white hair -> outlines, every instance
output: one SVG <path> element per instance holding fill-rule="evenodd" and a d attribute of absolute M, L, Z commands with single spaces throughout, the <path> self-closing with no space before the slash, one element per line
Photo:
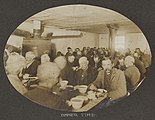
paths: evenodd
<path fill-rule="evenodd" d="M 25 56 L 29 56 L 33 59 L 36 57 L 34 53 L 35 52 L 29 51 L 27 52 L 26 52 Z"/>
<path fill-rule="evenodd" d="M 41 63 L 48 62 L 50 62 L 50 56 L 49 58 L 48 54 L 43 54 L 41 57 Z"/>
<path fill-rule="evenodd" d="M 54 60 L 54 61 L 58 66 L 60 69 L 63 69 L 66 65 L 67 62 L 65 57 L 63 56 L 58 56 L 60 57 L 56 57 Z"/>
<path fill-rule="evenodd" d="M 21 71 L 19 70 L 26 65 L 26 61 L 24 57 L 18 54 L 11 54 L 7 60 L 6 63 L 6 69 L 9 74 L 17 74 Z"/>
<path fill-rule="evenodd" d="M 134 57 L 130 56 L 127 56 L 125 59 L 125 61 L 132 63 L 135 63 L 135 61 Z"/>
<path fill-rule="evenodd" d="M 79 60 L 79 64 L 84 62 L 88 62 L 87 57 L 81 57 Z"/>
<path fill-rule="evenodd" d="M 40 81 L 44 81 L 49 80 L 57 79 L 60 74 L 60 70 L 57 65 L 56 63 L 50 62 L 46 62 L 46 63 L 39 65 L 37 71 L 37 77 L 38 77 Z"/>

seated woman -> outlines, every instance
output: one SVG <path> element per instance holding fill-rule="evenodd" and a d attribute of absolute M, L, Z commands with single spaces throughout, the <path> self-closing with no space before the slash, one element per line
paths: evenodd
<path fill-rule="evenodd" d="M 6 63 L 6 70 L 8 74 L 9 75 L 7 75 L 11 84 L 13 85 L 16 90 L 22 94 L 25 94 L 23 93 L 27 92 L 27 90 L 23 84 L 22 85 L 22 81 L 18 78 L 18 75 L 21 71 L 24 66 L 26 66 L 26 61 L 24 57 L 18 54 L 11 54 L 8 59 Z"/>
<path fill-rule="evenodd" d="M 57 95 L 53 93 L 52 89 L 58 82 L 58 77 L 60 74 L 60 70 L 55 63 L 50 62 L 46 62 L 46 63 L 39 65 L 37 71 L 37 76 L 40 81 L 39 80 L 39 85 L 35 88 L 31 90 L 24 94 L 27 97 L 33 101 L 38 103 L 44 106 L 55 109 L 64 110 L 68 109 L 68 106 L 66 101 L 61 98 Z"/>

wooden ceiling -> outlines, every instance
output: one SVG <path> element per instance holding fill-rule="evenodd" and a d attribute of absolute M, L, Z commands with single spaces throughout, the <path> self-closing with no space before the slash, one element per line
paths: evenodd
<path fill-rule="evenodd" d="M 29 19 L 25 21 L 32 24 L 33 20 L 40 20 L 45 27 L 50 28 L 56 27 L 57 28 L 61 29 L 78 30 L 88 32 L 96 33 L 101 34 L 108 33 L 108 28 L 105 26 L 108 24 L 117 24 L 119 27 L 118 31 L 123 33 L 125 32 L 130 33 L 134 33 L 141 32 L 141 30 L 131 21 L 127 18 L 120 14 L 111 10 L 99 7 L 86 5 L 68 5 L 66 6 L 62 6 L 48 9 L 33 16 L 29 18 Z"/>

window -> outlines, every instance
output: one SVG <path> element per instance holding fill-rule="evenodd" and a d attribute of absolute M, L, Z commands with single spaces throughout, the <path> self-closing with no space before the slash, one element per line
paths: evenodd
<path fill-rule="evenodd" d="M 115 41 L 115 50 L 118 51 L 126 49 L 125 48 L 125 37 L 123 36 L 116 36 Z"/>

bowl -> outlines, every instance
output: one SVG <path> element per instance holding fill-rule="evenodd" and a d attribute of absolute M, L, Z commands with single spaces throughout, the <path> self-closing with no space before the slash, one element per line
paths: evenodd
<path fill-rule="evenodd" d="M 71 99 L 71 104 L 74 109 L 80 109 L 82 107 L 84 100 L 81 98 L 75 97 Z"/>
<path fill-rule="evenodd" d="M 86 96 L 78 95 L 80 96 L 76 96 L 76 98 L 79 98 L 84 100 L 85 102 L 88 101 L 88 97 Z"/>
<path fill-rule="evenodd" d="M 88 86 L 86 85 L 79 85 L 78 88 L 79 92 L 83 94 L 86 93 Z"/>
<path fill-rule="evenodd" d="M 98 89 L 98 93 L 99 92 L 103 93 L 104 91 L 104 89 Z"/>

